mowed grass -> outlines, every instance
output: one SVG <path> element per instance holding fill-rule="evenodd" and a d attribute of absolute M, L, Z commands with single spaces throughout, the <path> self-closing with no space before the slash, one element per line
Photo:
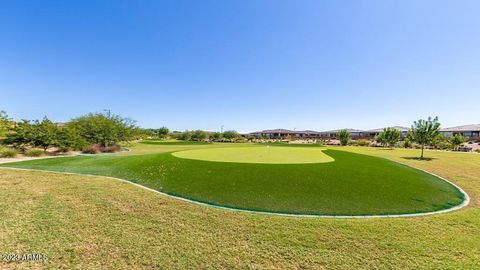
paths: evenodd
<path fill-rule="evenodd" d="M 3 166 L 110 176 L 121 178 L 176 196 L 214 205 L 240 209 L 292 214 L 341 215 L 371 215 L 421 213 L 450 208 L 461 203 L 464 199 L 459 190 L 441 179 L 421 171 L 388 160 L 370 156 L 329 149 L 323 152 L 335 162 L 310 164 L 264 164 L 215 162 L 178 158 L 169 153 L 142 155 L 120 155 L 90 156 L 37 160 L 1 165 Z M 229 148 L 212 148 L 204 151 L 233 151 Z M 298 148 L 297 151 L 323 151 L 318 148 Z M 253 147 L 240 147 L 237 151 L 249 150 Z M 276 151 L 273 146 L 270 151 Z"/>
<path fill-rule="evenodd" d="M 162 196 L 124 183 L 101 177 L 89 177 L 38 172 L 17 171 L 0 168 L 0 184 L 2 191 L 0 198 L 0 252 L 45 253 L 50 259 L 46 262 L 0 262 L 0 269 L 436 269 L 480 269 L 480 155 L 442 152 L 426 152 L 431 161 L 420 161 L 406 158 L 418 156 L 419 150 L 388 150 L 354 147 L 341 149 L 392 159 L 427 170 L 452 180 L 468 192 L 472 200 L 470 206 L 465 209 L 451 213 L 418 218 L 351 220 L 283 217 L 243 213 L 205 207 Z"/>
<path fill-rule="evenodd" d="M 163 140 L 165 141 L 159 140 L 144 140 L 140 142 L 141 144 L 158 145 L 205 145 L 209 144 L 208 142 L 198 141 L 193 141 L 173 140 Z"/>
<path fill-rule="evenodd" d="M 266 146 L 260 147 L 256 147 L 247 147 L 217 148 L 191 150 L 175 152 L 173 156 L 181 158 L 221 162 L 248 163 L 279 164 L 291 164 L 332 162 L 335 160 L 318 149 L 312 148 L 274 147 Z"/>

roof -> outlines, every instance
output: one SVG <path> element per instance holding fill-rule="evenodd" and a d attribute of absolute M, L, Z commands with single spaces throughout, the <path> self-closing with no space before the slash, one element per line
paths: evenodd
<path fill-rule="evenodd" d="M 319 132 L 322 133 L 336 133 L 342 130 L 346 130 L 344 129 L 336 129 L 338 130 L 334 130 Z M 347 130 L 351 133 L 357 133 L 362 132 L 362 130 L 356 129 L 345 129 Z"/>
<path fill-rule="evenodd" d="M 311 130 L 306 130 L 304 131 L 299 131 L 302 133 L 313 134 L 317 134 L 322 133 L 317 131 Z"/>
<path fill-rule="evenodd" d="M 394 127 L 390 127 L 398 130 L 399 130 L 403 132 L 406 132 L 410 130 L 410 128 L 399 126 L 392 126 Z M 376 128 L 378 129 L 373 129 L 364 131 L 362 132 L 371 133 L 376 133 L 381 132 L 385 129 L 383 128 Z"/>
<path fill-rule="evenodd" d="M 457 127 L 444 128 L 439 131 L 448 132 L 456 132 L 473 131 L 480 131 L 480 124 L 470 124 L 472 125 L 455 126 Z"/>
<path fill-rule="evenodd" d="M 266 130 L 254 132 L 251 133 L 285 133 L 283 134 L 288 133 L 294 133 L 295 131 L 284 129 L 274 129 L 270 130 Z"/>
<path fill-rule="evenodd" d="M 320 133 L 317 131 L 310 130 L 300 131 L 296 131 L 284 129 L 273 129 L 271 130 L 266 130 L 254 132 L 250 133 L 250 134 L 269 133 L 290 134 L 313 134 Z"/>
<path fill-rule="evenodd" d="M 269 130 L 266 130 L 249 133 L 252 134 L 263 134 L 267 133 L 288 134 L 327 134 L 338 133 L 341 129 L 332 130 L 319 132 L 319 131 L 310 130 L 298 131 L 291 130 L 285 129 L 273 129 Z M 474 124 L 470 125 L 466 125 L 447 128 L 440 129 L 440 131 L 445 132 L 455 132 L 476 131 L 480 131 L 480 124 Z M 375 129 L 368 130 L 350 129 L 346 129 L 351 133 L 377 133 L 382 132 L 384 128 L 379 128 Z M 401 126 L 394 126 L 390 128 L 394 128 L 403 132 L 406 132 L 410 130 L 410 128 Z"/>

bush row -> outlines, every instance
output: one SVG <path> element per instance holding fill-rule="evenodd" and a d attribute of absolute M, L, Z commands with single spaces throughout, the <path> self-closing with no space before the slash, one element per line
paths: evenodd
<path fill-rule="evenodd" d="M 46 117 L 41 121 L 24 120 L 20 122 L 15 122 L 9 119 L 7 115 L 2 116 L 7 124 L 1 126 L 0 142 L 21 152 L 28 156 L 38 156 L 42 154 L 38 149 L 30 149 L 33 148 L 41 148 L 45 153 L 50 148 L 55 148 L 57 152 L 67 152 L 71 150 L 75 150 L 95 153 L 104 152 L 113 152 L 119 150 L 118 143 L 132 140 L 138 134 L 138 129 L 132 120 L 115 115 L 96 113 L 98 114 L 89 114 L 73 119 L 69 122 L 60 124 L 54 123 Z M 12 155 L 13 151 L 9 150 L 5 155 Z"/>

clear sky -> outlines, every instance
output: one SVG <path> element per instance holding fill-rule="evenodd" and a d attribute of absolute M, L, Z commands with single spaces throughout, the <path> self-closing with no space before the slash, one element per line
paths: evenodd
<path fill-rule="evenodd" d="M 413 0 L 409 1 L 281 0 L 141 1 L 52 1 L 1 1 L 0 6 L 0 107 L 16 119 L 38 119 L 46 115 L 54 121 L 64 121 L 88 112 L 100 112 L 104 109 L 135 119 L 143 127 L 159 127 L 165 125 L 174 130 L 195 129 L 218 130 L 222 124 L 227 129 L 242 131 L 276 128 L 328 130 L 347 127 L 364 129 L 395 125 L 410 125 L 413 120 L 438 115 L 444 126 L 480 123 L 480 1 Z"/>

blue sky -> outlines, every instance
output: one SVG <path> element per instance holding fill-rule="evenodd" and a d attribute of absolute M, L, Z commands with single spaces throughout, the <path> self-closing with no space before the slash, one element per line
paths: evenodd
<path fill-rule="evenodd" d="M 109 109 L 116 113 L 133 118 L 143 127 L 159 127 L 165 125 L 175 130 L 194 129 L 218 130 L 222 124 L 227 129 L 246 131 L 271 128 L 308 129 L 324 130 L 348 127 L 365 129 L 394 125 L 410 125 L 413 120 L 438 115 L 444 126 L 480 123 L 480 1 L 342 1 L 295 0 L 161 1 L 1 1 L 0 7 L 0 107 L 17 119 L 38 119 L 45 115 L 56 121 L 65 121 L 81 114 Z"/>

